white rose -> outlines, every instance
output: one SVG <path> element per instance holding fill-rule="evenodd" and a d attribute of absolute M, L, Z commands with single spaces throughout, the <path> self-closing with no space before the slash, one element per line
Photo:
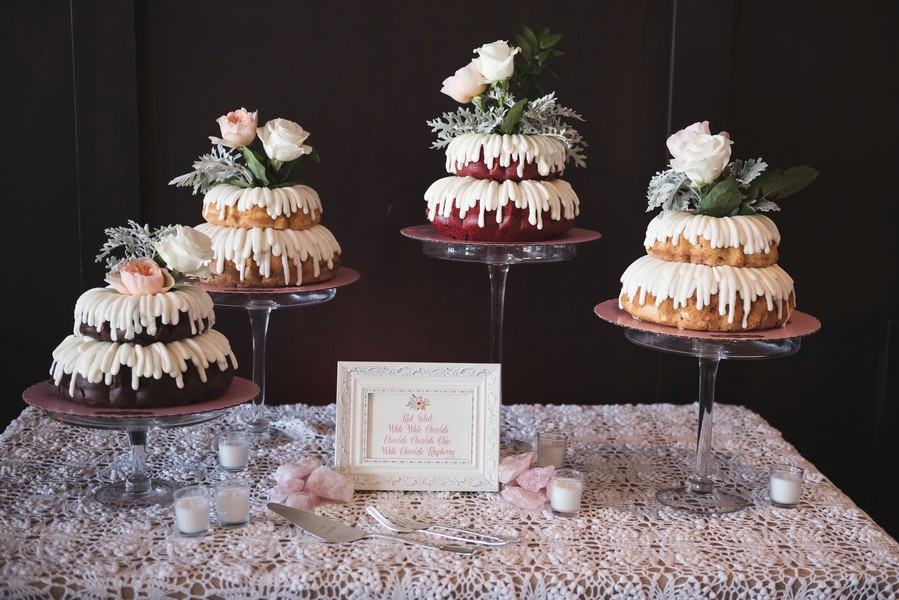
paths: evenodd
<path fill-rule="evenodd" d="M 472 62 L 456 71 L 454 75 L 447 78 L 442 82 L 443 86 L 441 92 L 448 95 L 457 101 L 464 104 L 470 102 L 473 97 L 481 94 L 486 90 L 487 85 L 481 82 L 482 75 L 477 69 L 473 60 Z"/>
<path fill-rule="evenodd" d="M 483 77 L 481 82 L 487 84 L 509 79 L 514 72 L 514 57 L 521 49 L 517 47 L 510 47 L 506 41 L 497 41 L 474 50 L 478 54 L 478 58 L 474 59 L 473 63 Z"/>
<path fill-rule="evenodd" d="M 263 144 L 265 151 L 269 158 L 283 162 L 289 162 L 312 152 L 312 146 L 302 144 L 310 134 L 296 123 L 285 119 L 278 118 L 267 122 L 263 127 L 258 129 L 257 133 Z"/>
<path fill-rule="evenodd" d="M 678 172 L 684 173 L 693 183 L 700 186 L 714 182 L 728 163 L 730 159 L 732 141 L 726 132 L 722 132 L 717 135 L 711 135 L 708 121 L 695 123 L 669 137 L 666 144 L 673 158 L 670 162 L 671 168 Z"/>
<path fill-rule="evenodd" d="M 171 232 L 163 236 L 154 243 L 154 247 L 169 269 L 180 272 L 186 275 L 201 278 L 209 277 L 209 265 L 214 257 L 212 246 L 212 240 L 206 235 L 190 227 L 179 225 Z"/>

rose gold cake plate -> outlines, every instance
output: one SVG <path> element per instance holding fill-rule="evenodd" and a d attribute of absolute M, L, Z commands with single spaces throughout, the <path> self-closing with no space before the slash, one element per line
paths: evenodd
<path fill-rule="evenodd" d="M 337 289 L 355 283 L 361 277 L 357 271 L 341 266 L 333 278 L 325 281 L 290 287 L 258 287 L 218 286 L 202 283 L 193 284 L 208 292 L 216 307 L 245 309 L 248 313 L 252 335 L 253 366 L 252 378 L 259 386 L 258 396 L 254 399 L 252 414 L 246 420 L 246 427 L 257 439 L 283 443 L 293 439 L 289 434 L 271 426 L 265 412 L 266 390 L 265 376 L 266 372 L 266 349 L 269 319 L 272 310 L 294 308 L 319 304 L 332 300 L 336 295 Z"/>
<path fill-rule="evenodd" d="M 135 409 L 84 406 L 49 395 L 49 381 L 44 381 L 27 388 L 23 394 L 24 401 L 31 406 L 45 411 L 51 418 L 66 424 L 98 429 L 121 430 L 128 432 L 131 447 L 129 470 L 124 481 L 102 486 L 94 492 L 94 498 L 106 505 L 141 506 L 172 503 L 172 494 L 179 484 L 150 477 L 146 465 L 146 447 L 149 428 L 173 428 L 203 423 L 220 417 L 227 409 L 249 401 L 258 394 L 259 389 L 256 384 L 243 378 L 235 377 L 226 393 L 220 397 L 213 400 L 185 406 Z"/>
<path fill-rule="evenodd" d="M 637 345 L 654 350 L 697 357 L 699 366 L 699 409 L 695 467 L 693 473 L 682 486 L 658 490 L 656 499 L 665 506 L 707 516 L 731 512 L 745 508 L 749 501 L 739 494 L 718 488 L 711 475 L 712 419 L 717 371 L 721 359 L 766 359 L 788 356 L 798 352 L 802 338 L 817 332 L 822 325 L 816 318 L 795 310 L 787 323 L 782 327 L 744 332 L 712 332 L 684 330 L 638 320 L 618 307 L 618 298 L 595 305 L 594 313 L 605 321 L 624 328 L 626 338 Z"/>

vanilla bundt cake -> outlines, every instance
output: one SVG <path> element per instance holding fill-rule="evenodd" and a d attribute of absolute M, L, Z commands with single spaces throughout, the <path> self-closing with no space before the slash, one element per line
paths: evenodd
<path fill-rule="evenodd" d="M 784 173 L 765 171 L 767 165 L 763 161 L 729 162 L 731 141 L 727 132 L 712 136 L 706 122 L 696 124 L 669 137 L 668 146 L 674 157 L 669 170 L 655 175 L 649 188 L 650 209 L 662 205 L 663 211 L 649 222 L 644 241 L 645 255 L 628 266 L 621 277 L 620 307 L 637 319 L 690 330 L 717 331 L 745 331 L 780 326 L 788 322 L 797 302 L 793 279 L 777 264 L 780 233 L 772 220 L 757 211 L 777 209 L 773 201 L 800 189 L 813 180 L 817 172 L 807 167 L 797 167 Z"/>
<path fill-rule="evenodd" d="M 202 213 L 205 222 L 195 227 L 211 239 L 214 255 L 207 283 L 232 287 L 276 287 L 297 286 L 332 279 L 339 269 L 341 249 L 333 234 L 320 222 L 323 209 L 319 195 L 314 189 L 297 181 L 296 172 L 299 161 L 310 158 L 317 160 L 317 154 L 305 141 L 309 134 L 298 124 L 282 119 L 275 119 L 257 128 L 257 113 L 240 109 L 218 118 L 223 138 L 209 138 L 218 145 L 194 164 L 195 171 L 169 182 L 181 186 L 193 185 L 194 193 L 204 193 Z M 265 154 L 249 147 L 257 138 L 262 142 Z M 242 153 L 243 165 L 240 161 L 234 150 Z"/>

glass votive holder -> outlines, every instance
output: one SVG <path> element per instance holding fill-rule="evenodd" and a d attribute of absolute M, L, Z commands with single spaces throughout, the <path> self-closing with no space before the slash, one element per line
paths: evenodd
<path fill-rule="evenodd" d="M 224 527 L 236 527 L 248 523 L 250 511 L 250 484 L 247 479 L 228 479 L 216 482 L 215 488 L 216 513 L 219 524 Z"/>
<path fill-rule="evenodd" d="M 556 469 L 553 474 L 549 486 L 548 493 L 552 512 L 556 515 L 566 517 L 571 517 L 579 515 L 584 486 L 584 474 L 580 471 L 573 469 Z"/>
<path fill-rule="evenodd" d="M 542 432 L 537 434 L 537 464 L 541 467 L 552 465 L 556 468 L 560 468 L 564 467 L 567 450 L 567 435 L 563 433 L 551 432 Z"/>
<path fill-rule="evenodd" d="M 197 537 L 205 535 L 210 528 L 211 493 L 209 487 L 202 485 L 192 485 L 175 490 L 173 497 L 176 530 L 182 535 L 190 537 Z"/>
<path fill-rule="evenodd" d="M 247 431 L 241 430 L 227 430 L 219 434 L 217 438 L 218 448 L 219 466 L 221 470 L 228 472 L 238 472 L 246 470 L 248 466 L 250 449 L 250 435 Z"/>
<path fill-rule="evenodd" d="M 770 467 L 770 479 L 769 496 L 773 505 L 786 508 L 794 508 L 799 504 L 801 493 L 801 487 L 804 476 L 804 469 L 795 465 L 785 464 L 779 464 Z"/>

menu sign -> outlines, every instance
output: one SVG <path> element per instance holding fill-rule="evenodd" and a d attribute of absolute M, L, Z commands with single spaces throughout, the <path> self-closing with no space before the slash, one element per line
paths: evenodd
<path fill-rule="evenodd" d="M 367 457 L 372 460 L 411 461 L 471 461 L 473 438 L 474 396 L 471 392 L 447 393 L 436 391 L 420 391 L 400 393 L 371 393 L 368 401 L 370 433 L 367 437 L 371 443 L 367 448 Z"/>
<path fill-rule="evenodd" d="M 500 366 L 495 364 L 381 363 L 339 362 L 338 367 L 338 384 L 336 426 L 336 469 L 353 481 L 355 489 L 450 490 L 496 491 L 498 487 L 499 420 L 500 398 Z"/>

